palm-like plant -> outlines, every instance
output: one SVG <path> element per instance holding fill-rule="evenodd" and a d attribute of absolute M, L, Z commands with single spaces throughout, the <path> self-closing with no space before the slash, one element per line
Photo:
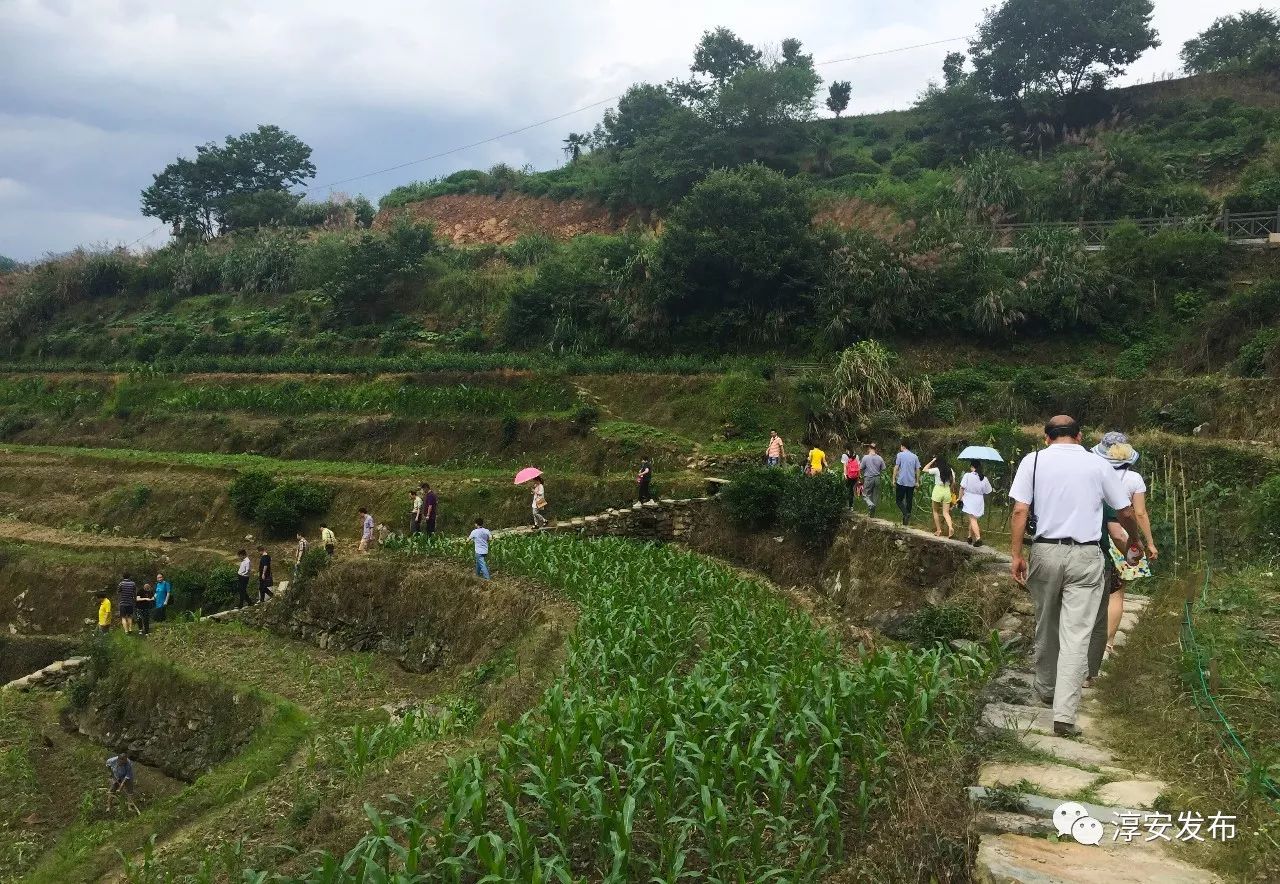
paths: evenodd
<path fill-rule="evenodd" d="M 890 411 L 902 416 L 908 416 L 929 407 L 933 398 L 932 386 L 927 378 L 914 379 L 905 377 L 895 369 L 891 352 L 875 340 L 863 340 L 843 351 L 833 376 L 830 403 L 834 416 L 848 427 L 858 426 L 874 413 Z"/>

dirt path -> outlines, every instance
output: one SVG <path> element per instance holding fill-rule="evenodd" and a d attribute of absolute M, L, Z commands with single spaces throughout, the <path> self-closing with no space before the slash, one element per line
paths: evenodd
<path fill-rule="evenodd" d="M 157 553 L 166 553 L 175 551 L 204 553 L 221 558 L 229 558 L 226 550 L 222 550 L 155 539 L 105 534 L 96 534 L 72 531 L 5 519 L 0 521 L 0 540 L 10 540 L 27 543 L 58 546 L 80 549 L 119 550 L 138 550 Z"/>

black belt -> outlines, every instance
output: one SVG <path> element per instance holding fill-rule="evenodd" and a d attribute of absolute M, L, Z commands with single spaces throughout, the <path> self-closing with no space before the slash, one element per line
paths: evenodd
<path fill-rule="evenodd" d="M 1095 540 L 1084 542 L 1079 541 L 1072 538 L 1049 538 L 1037 537 L 1031 542 L 1034 544 L 1048 544 L 1078 546 L 1097 546 L 1099 541 Z"/>

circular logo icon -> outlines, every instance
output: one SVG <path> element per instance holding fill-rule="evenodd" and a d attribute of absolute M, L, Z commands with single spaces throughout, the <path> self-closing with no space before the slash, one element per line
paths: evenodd
<path fill-rule="evenodd" d="M 1098 845 L 1103 838 L 1104 828 L 1101 822 L 1089 816 L 1085 816 L 1076 820 L 1072 825 L 1071 832 L 1073 839 L 1079 843 L 1089 845 Z"/>
<path fill-rule="evenodd" d="M 1066 802 L 1056 808 L 1053 814 L 1053 819 L 1056 830 L 1060 836 L 1065 836 L 1071 833 L 1073 825 L 1077 820 L 1088 816 L 1088 811 L 1083 805 L 1077 802 Z"/>

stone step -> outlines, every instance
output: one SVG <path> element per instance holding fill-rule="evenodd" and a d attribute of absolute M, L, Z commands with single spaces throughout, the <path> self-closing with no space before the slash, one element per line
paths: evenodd
<path fill-rule="evenodd" d="M 1159 780 L 1137 778 L 1112 782 L 1098 788 L 1096 792 L 1100 800 L 1113 804 L 1122 804 L 1126 806 L 1148 809 L 1154 807 L 1159 795 L 1168 789 L 1168 784 Z"/>
<path fill-rule="evenodd" d="M 975 868 L 975 880 L 984 884 L 1098 884 L 1147 884 L 1154 881 L 1163 884 L 1218 884 L 1221 880 L 1218 876 L 1173 858 L 1162 851 L 1121 849 L 1080 844 L 1069 841 L 1052 842 L 1046 839 L 1013 834 L 986 835 L 980 841 Z"/>
<path fill-rule="evenodd" d="M 1003 811 L 1018 813 L 1040 819 L 1052 820 L 1053 813 L 1064 801 L 1060 798 L 1048 797 L 1026 792 L 1011 792 L 1006 789 L 995 790 L 980 786 L 969 786 L 967 790 L 967 796 L 972 803 L 982 805 L 985 799 L 998 797 L 1002 800 L 1011 799 L 1019 806 L 1015 807 L 1010 806 L 998 808 Z M 1137 808 L 1094 804 L 1089 802 L 1079 802 L 1093 818 L 1098 820 L 1111 830 L 1119 824 L 1121 815 L 1141 815 L 1142 810 Z M 996 808 L 984 808 L 992 810 Z"/>
<path fill-rule="evenodd" d="M 1063 799 L 1090 788 L 1102 778 L 1101 774 L 1089 772 L 1076 767 L 1050 762 L 1008 763 L 993 762 L 984 764 L 979 771 L 978 784 L 985 787 L 1013 787 L 1025 782 L 1039 794 L 1056 797 Z"/>
<path fill-rule="evenodd" d="M 1027 730 L 1053 737 L 1053 712 L 1049 706 L 1034 706 L 994 702 L 983 708 L 982 721 L 990 727 L 1022 731 Z M 1077 716 L 1076 725 L 1086 732 L 1096 731 L 1096 722 L 1091 714 L 1081 711 Z"/>
<path fill-rule="evenodd" d="M 1114 760 L 1114 756 L 1107 750 L 1082 740 L 1071 739 L 1028 731 L 1018 733 L 1017 738 L 1021 744 L 1030 749 L 1046 753 L 1066 764 L 1099 767 L 1110 765 Z"/>

